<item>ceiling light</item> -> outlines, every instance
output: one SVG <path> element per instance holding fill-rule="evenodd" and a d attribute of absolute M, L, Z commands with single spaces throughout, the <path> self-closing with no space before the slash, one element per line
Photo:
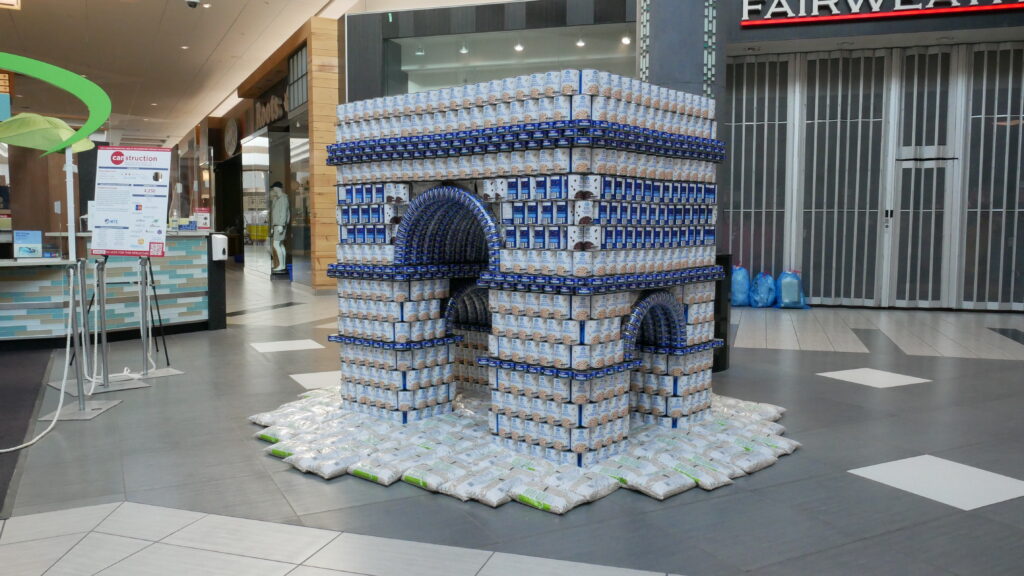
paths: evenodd
<path fill-rule="evenodd" d="M 421 46 L 420 46 L 415 50 L 414 54 L 417 56 L 424 56 L 425 54 L 425 49 Z"/>
<path fill-rule="evenodd" d="M 459 49 L 459 53 L 462 54 L 468 54 L 469 52 L 468 46 L 464 43 L 463 43 Z"/>
<path fill-rule="evenodd" d="M 955 38 L 951 36 L 942 36 L 937 38 L 937 41 L 942 42 L 950 42 L 954 40 L 955 40 Z"/>
<path fill-rule="evenodd" d="M 630 36 L 626 35 L 621 38 L 621 43 L 624 45 L 630 45 L 632 40 Z"/>
<path fill-rule="evenodd" d="M 854 42 L 850 41 L 842 41 L 837 44 L 840 47 L 849 47 L 854 45 Z"/>
<path fill-rule="evenodd" d="M 579 47 L 585 47 L 586 45 L 586 43 L 583 38 L 579 38 L 576 42 L 576 46 Z"/>
<path fill-rule="evenodd" d="M 154 107 L 158 105 L 158 104 L 154 102 L 150 104 L 150 105 Z"/>
<path fill-rule="evenodd" d="M 209 8 L 213 5 L 210 3 L 203 3 L 202 6 L 204 8 Z"/>
<path fill-rule="evenodd" d="M 517 52 L 521 52 L 524 50 L 524 46 L 521 43 L 517 42 L 514 46 L 514 50 Z"/>
<path fill-rule="evenodd" d="M 22 98 L 24 97 L 23 94 L 16 94 L 16 98 Z"/>
<path fill-rule="evenodd" d="M 180 48 L 183 50 L 188 50 L 189 48 L 190 47 L 186 45 L 182 45 Z"/>

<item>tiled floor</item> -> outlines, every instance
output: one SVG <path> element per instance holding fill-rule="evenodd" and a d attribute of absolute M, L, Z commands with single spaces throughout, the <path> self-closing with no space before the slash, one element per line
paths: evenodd
<path fill-rule="evenodd" d="M 877 388 L 888 388 L 929 382 L 929 380 L 906 375 L 869 368 L 858 368 L 847 370 L 819 373 L 820 376 Z"/>
<path fill-rule="evenodd" d="M 495 509 L 426 492 L 403 483 L 386 488 L 349 476 L 326 481 L 299 472 L 261 451 L 267 445 L 251 437 L 259 428 L 246 422 L 247 415 L 274 408 L 306 390 L 293 376 L 337 372 L 338 350 L 325 343 L 336 301 L 237 272 L 230 274 L 229 311 L 261 310 L 234 316 L 228 330 L 169 336 L 171 355 L 188 373 L 159 380 L 152 388 L 107 394 L 125 403 L 90 422 L 63 423 L 25 455 L 20 482 L 9 499 L 14 517 L 84 507 L 52 537 L 29 522 L 0 526 L 0 573 L 33 574 L 52 565 L 90 533 L 146 542 L 146 546 L 102 574 L 144 574 L 144 562 L 212 570 L 246 558 L 245 574 L 280 573 L 309 548 L 267 545 L 256 559 L 214 549 L 183 548 L 175 535 L 221 547 L 214 537 L 198 537 L 204 513 L 345 533 L 309 557 L 325 563 L 292 571 L 291 575 L 322 576 L 332 569 L 359 573 L 364 564 L 326 564 L 331 552 L 361 540 L 371 547 L 388 538 L 467 549 L 458 560 L 471 568 L 481 550 L 488 558 L 479 574 L 509 573 L 509 554 L 675 574 L 1019 574 L 1024 557 L 1024 498 L 1017 497 L 968 510 L 848 472 L 926 455 L 1024 481 L 1024 357 L 1022 344 L 990 328 L 1024 329 L 1024 315 L 824 309 L 804 311 L 741 311 L 731 369 L 715 375 L 715 389 L 724 395 L 787 406 L 782 423 L 804 446 L 774 466 L 710 493 L 692 490 L 661 503 L 625 490 L 559 517 L 511 503 Z M 881 388 L 817 375 L 865 368 L 929 381 L 924 383 Z M 304 339 L 323 343 L 326 348 L 264 354 L 253 350 L 252 343 Z M 112 367 L 137 361 L 137 342 L 112 343 Z M 130 542 L 102 537 L 94 548 L 114 558 L 131 549 Z M 49 389 L 41 409 L 48 412 L 56 403 L 56 391 Z M 545 565 L 555 572 L 576 574 L 571 565 Z M 371 566 L 387 574 L 386 558 Z M 258 529 L 251 538 L 267 541 Z"/>
<path fill-rule="evenodd" d="M 879 331 L 906 355 L 1013 360 L 1024 360 L 1024 342 L 1014 337 L 1024 329 L 1024 314 L 937 312 L 929 311 L 816 308 L 805 310 L 734 308 L 729 319 L 737 327 L 734 347 L 741 348 L 840 352 L 868 354 L 870 350 L 854 331 L 859 330 Z"/>
<path fill-rule="evenodd" d="M 302 339 L 300 340 L 274 341 L 272 342 L 258 342 L 249 344 L 257 351 L 263 353 L 283 352 L 305 350 L 321 349 L 325 347 L 312 339 Z"/>
<path fill-rule="evenodd" d="M 194 513 L 127 502 L 115 504 L 16 517 L 8 522 L 23 538 L 0 542 L 0 566 L 5 576 L 74 575 L 176 576 L 277 575 L 338 576 L 357 574 L 372 576 L 464 576 L 487 575 L 491 576 L 583 574 L 601 576 L 656 576 L 664 574 L 498 553 L 484 550 L 435 545 L 215 515 Z"/>

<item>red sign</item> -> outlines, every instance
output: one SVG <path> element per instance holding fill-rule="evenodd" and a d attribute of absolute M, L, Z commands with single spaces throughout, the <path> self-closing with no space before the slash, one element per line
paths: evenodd
<path fill-rule="evenodd" d="M 1024 0 L 960 0 L 743 0 L 743 17 L 740 24 L 742 28 L 887 19 L 982 13 L 1024 9 Z"/>

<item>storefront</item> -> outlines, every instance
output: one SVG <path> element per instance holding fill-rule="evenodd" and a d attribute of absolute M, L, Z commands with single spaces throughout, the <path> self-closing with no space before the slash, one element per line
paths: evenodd
<path fill-rule="evenodd" d="M 232 259 L 259 277 L 288 280 L 315 289 L 327 289 L 326 265 L 335 261 L 336 230 L 333 225 L 335 175 L 326 165 L 326 147 L 334 138 L 333 114 L 338 101 L 338 21 L 315 17 L 298 30 L 238 87 L 239 104 L 206 120 L 216 181 L 215 225 L 228 234 Z"/>
<path fill-rule="evenodd" d="M 1024 310 L 1024 96 L 1024 5 L 986 2 L 958 3 L 893 2 L 867 3 L 777 2 L 721 3 L 718 26 L 728 54 L 725 92 L 719 103 L 722 137 L 730 148 L 730 161 L 721 171 L 724 190 L 720 223 L 721 249 L 755 272 L 800 269 L 811 303 L 883 307 Z"/>

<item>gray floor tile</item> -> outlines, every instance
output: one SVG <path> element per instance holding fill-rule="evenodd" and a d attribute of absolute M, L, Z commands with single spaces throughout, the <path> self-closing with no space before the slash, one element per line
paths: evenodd
<path fill-rule="evenodd" d="M 501 553 L 495 553 L 479 572 L 477 576 L 517 576 L 528 573 L 532 576 L 563 576 L 569 574 L 585 574 L 589 576 L 663 576 L 657 572 L 641 571 L 588 564 Z"/>
<path fill-rule="evenodd" d="M 22 507 L 55 502 L 63 503 L 107 497 L 116 497 L 123 500 L 124 488 L 124 478 L 119 455 L 114 450 L 113 455 L 97 455 L 93 458 L 29 467 L 22 477 L 17 496 L 17 504 Z"/>
<path fill-rule="evenodd" d="M 133 492 L 178 485 L 200 483 L 223 479 L 255 475 L 264 471 L 257 459 L 261 455 L 250 453 L 251 444 L 230 438 L 216 440 L 202 441 L 172 449 L 128 454 L 123 457 L 124 475 L 124 484 L 128 492 Z"/>
<path fill-rule="evenodd" d="M 138 491 L 127 493 L 127 499 L 131 502 L 245 518 L 275 522 L 296 521 L 298 517 L 266 472 L 257 475 L 217 480 L 209 482 Z"/>
<path fill-rule="evenodd" d="M 1024 531 L 1013 526 L 971 514 L 960 514 L 913 526 L 866 540 L 865 545 L 877 545 L 883 543 L 905 554 L 963 576 L 974 575 L 1019 575 L 1024 561 Z"/>
<path fill-rule="evenodd" d="M 956 514 L 957 510 L 935 501 L 902 491 L 847 473 L 806 480 L 758 490 L 756 494 L 766 499 L 794 509 L 823 521 L 842 533 L 852 537 L 862 538 Z"/>
<path fill-rule="evenodd" d="M 480 504 L 460 502 L 444 495 L 425 493 L 419 496 L 302 516 L 303 523 L 308 526 L 367 535 L 382 536 L 425 543 L 455 545 L 487 549 L 502 537 L 485 529 L 473 520 L 465 509 Z"/>
<path fill-rule="evenodd" d="M 490 557 L 492 553 L 484 551 L 393 540 L 353 534 L 343 534 L 306 562 L 310 566 L 342 570 L 377 576 L 407 576 L 413 566 L 418 576 L 475 576 Z"/>
<path fill-rule="evenodd" d="M 863 542 L 855 542 L 850 544 L 774 564 L 758 569 L 756 573 L 762 576 L 790 576 L 798 574 L 826 574 L 834 576 L 938 576 L 950 573 L 936 566 L 910 557 L 882 544 L 867 544 Z"/>
<path fill-rule="evenodd" d="M 401 482 L 389 487 L 384 487 L 362 479 L 347 475 L 326 481 L 315 475 L 302 473 L 287 464 L 287 469 L 273 473 L 272 478 L 298 515 L 305 516 L 327 511 L 420 496 L 426 494 L 423 490 Z"/>

